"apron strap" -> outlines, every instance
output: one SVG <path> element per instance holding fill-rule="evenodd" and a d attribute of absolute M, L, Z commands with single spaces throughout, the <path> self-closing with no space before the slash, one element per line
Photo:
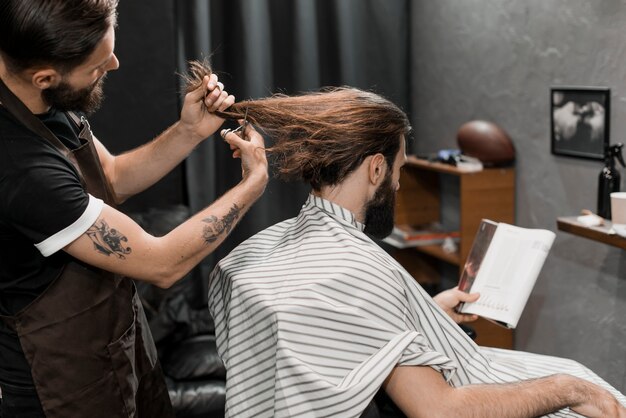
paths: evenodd
<path fill-rule="evenodd" d="M 70 150 L 51 132 L 49 128 L 28 109 L 11 91 L 0 78 L 0 102 L 2 102 L 7 110 L 24 126 L 30 130 L 48 141 L 64 155 L 69 157 Z"/>
<path fill-rule="evenodd" d="M 83 128 L 82 127 L 82 118 L 79 117 L 76 113 L 72 111 L 65 112 L 69 119 L 74 122 L 75 126 L 79 129 Z"/>

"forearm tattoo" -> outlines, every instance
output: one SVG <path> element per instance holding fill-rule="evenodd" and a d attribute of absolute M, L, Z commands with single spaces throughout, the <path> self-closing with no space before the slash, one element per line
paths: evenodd
<path fill-rule="evenodd" d="M 125 255 L 131 253 L 131 248 L 122 246 L 128 241 L 127 237 L 122 234 L 114 228 L 110 228 L 104 219 L 101 219 L 85 231 L 94 244 L 95 250 L 107 256 L 112 254 L 121 259 L 125 259 Z"/>
<path fill-rule="evenodd" d="M 207 224 L 203 229 L 203 238 L 207 244 L 216 241 L 225 231 L 227 235 L 232 229 L 241 212 L 241 208 L 234 204 L 233 206 L 225 216 L 220 221 L 216 216 L 212 215 L 201 220 Z"/>

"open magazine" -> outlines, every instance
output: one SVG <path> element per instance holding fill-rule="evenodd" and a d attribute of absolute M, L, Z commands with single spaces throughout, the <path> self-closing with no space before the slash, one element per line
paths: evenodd
<path fill-rule="evenodd" d="M 515 328 L 555 238 L 555 232 L 541 229 L 529 229 L 483 219 L 480 225 L 463 270 L 458 286 L 460 290 L 470 293 L 479 292 L 481 296 L 477 302 L 461 304 L 457 309 L 460 313 L 476 314 L 506 327 Z"/>

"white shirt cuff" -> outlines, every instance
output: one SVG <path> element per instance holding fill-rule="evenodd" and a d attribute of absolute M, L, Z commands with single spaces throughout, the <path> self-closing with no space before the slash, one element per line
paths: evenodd
<path fill-rule="evenodd" d="M 92 226 L 98 218 L 102 210 L 104 204 L 102 200 L 89 195 L 89 202 L 87 207 L 81 216 L 73 223 L 67 227 L 51 236 L 39 243 L 35 244 L 35 246 L 45 258 L 57 252 L 78 238 Z"/>

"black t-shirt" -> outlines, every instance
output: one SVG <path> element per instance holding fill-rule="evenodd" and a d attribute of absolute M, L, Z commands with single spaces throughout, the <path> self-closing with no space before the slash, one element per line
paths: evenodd
<path fill-rule="evenodd" d="M 59 249 L 70 243 L 61 243 L 59 236 L 67 238 L 67 230 L 84 216 L 91 199 L 82 186 L 77 171 L 69 161 L 47 141 L 19 124 L 4 107 L 0 107 L 0 315 L 13 315 L 25 307 L 45 290 L 59 274 L 64 264 L 71 258 Z M 32 377 L 17 337 L 0 320 L 0 383 L 21 387 L 32 387 Z M 64 113 L 52 110 L 38 116 L 46 125 L 68 148 L 73 149 L 79 145 L 78 129 Z"/>

